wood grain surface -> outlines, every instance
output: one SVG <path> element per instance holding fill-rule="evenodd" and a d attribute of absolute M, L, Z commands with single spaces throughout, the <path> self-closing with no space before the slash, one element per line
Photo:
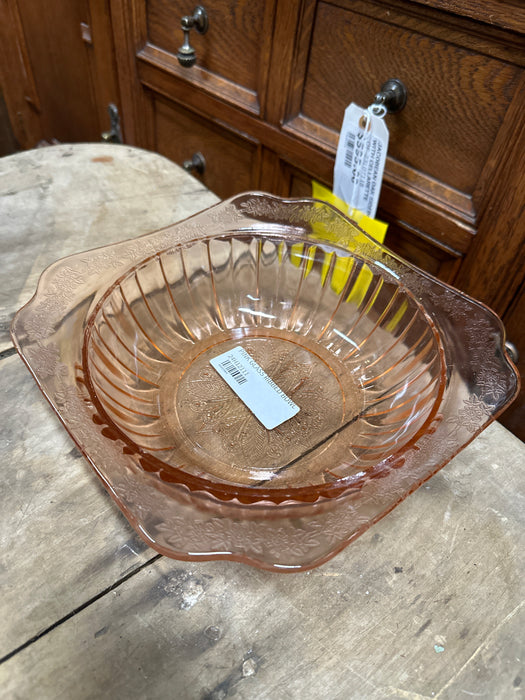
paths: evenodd
<path fill-rule="evenodd" d="M 190 33 L 190 44 L 195 48 L 198 66 L 211 74 L 215 74 L 256 93 L 260 90 L 259 68 L 266 63 L 272 27 L 273 2 L 258 0 L 247 3 L 232 3 L 227 0 L 216 0 L 206 7 L 209 23 L 208 31 L 202 36 L 194 28 Z M 175 55 L 182 44 L 183 34 L 181 28 L 181 17 L 192 13 L 193 9 L 187 2 L 162 0 L 152 0 L 147 6 L 148 41 L 167 52 Z M 190 80 L 192 71 L 185 69 Z"/>
<path fill-rule="evenodd" d="M 20 611 L 30 612 L 50 579 L 64 578 L 53 610 L 56 620 L 33 641 L 20 629 L 17 641 L 21 648 L 0 665 L 0 678 L 8 697 L 33 697 L 37 690 L 41 698 L 229 698 L 454 698 L 471 695 L 494 698 L 512 697 L 521 684 L 523 649 L 523 499 L 514 498 L 523 477 L 507 480 L 510 464 L 523 459 L 525 447 L 498 425 L 492 426 L 450 465 L 397 509 L 327 565 L 302 575 L 276 575 L 229 562 L 185 563 L 152 556 L 143 550 L 134 558 L 130 549 L 137 550 L 131 531 L 107 498 L 103 526 L 99 509 L 81 521 L 75 531 L 77 556 L 70 556 L 76 545 L 51 532 L 46 546 L 32 554 L 33 569 L 17 587 Z M 71 514 L 81 514 L 88 493 L 102 509 L 104 497 L 86 464 L 83 482 L 65 495 Z M 90 589 L 76 591 L 80 609 L 74 609 L 68 586 L 77 587 L 91 568 L 102 589 L 89 599 Z M 91 538 L 94 550 L 83 546 Z M 106 584 L 113 572 L 113 586 Z"/>
<path fill-rule="evenodd" d="M 240 137 L 236 133 L 217 126 L 213 121 L 209 121 L 190 111 L 161 98 L 153 100 L 156 141 L 156 150 L 163 153 L 180 166 L 195 153 L 201 153 L 205 161 L 205 168 L 203 174 L 195 173 L 195 177 L 201 181 L 207 188 L 222 198 L 227 198 L 231 192 L 249 191 L 256 167 L 258 151 L 256 141 Z"/>
<path fill-rule="evenodd" d="M 30 151 L 0 159 L 0 247 L 2 254 L 0 290 L 0 352 L 12 347 L 8 329 L 14 312 L 33 296 L 41 272 L 50 264 L 61 257 L 139 235 L 169 225 L 217 202 L 217 197 L 205 189 L 202 184 L 167 159 L 136 148 L 101 144 L 78 144 L 52 147 Z"/>

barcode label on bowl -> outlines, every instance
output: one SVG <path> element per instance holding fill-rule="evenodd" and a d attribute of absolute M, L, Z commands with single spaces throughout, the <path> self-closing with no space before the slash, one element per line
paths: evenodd
<path fill-rule="evenodd" d="M 300 409 L 274 382 L 244 348 L 238 346 L 210 360 L 211 365 L 228 385 L 262 424 L 266 428 L 270 430 L 285 422 L 298 413 Z"/>

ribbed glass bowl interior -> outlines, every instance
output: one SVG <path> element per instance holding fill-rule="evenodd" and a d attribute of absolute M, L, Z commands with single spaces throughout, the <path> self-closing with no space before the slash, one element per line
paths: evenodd
<path fill-rule="evenodd" d="M 445 381 L 444 356 L 437 330 L 417 300 L 390 271 L 341 248 L 295 239 L 293 243 L 267 233 L 243 235 L 237 232 L 173 247 L 150 257 L 128 271 L 105 293 L 87 323 L 83 353 L 86 382 L 98 411 L 125 442 L 146 460 L 176 474 L 178 480 L 214 493 L 250 494 L 250 501 L 279 495 L 301 500 L 337 493 L 338 487 L 357 483 L 363 474 L 391 462 L 425 431 L 438 408 Z M 209 363 L 214 357 L 240 345 L 300 410 L 295 416 L 268 431 Z"/>

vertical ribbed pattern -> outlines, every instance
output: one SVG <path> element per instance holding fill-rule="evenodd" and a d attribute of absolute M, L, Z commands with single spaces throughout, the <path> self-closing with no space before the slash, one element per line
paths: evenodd
<path fill-rule="evenodd" d="M 98 309 L 89 332 L 87 372 L 98 399 L 113 422 L 136 444 L 147 451 L 168 453 L 176 462 L 177 441 L 165 428 L 162 415 L 161 384 L 173 363 L 181 361 L 199 343 L 220 343 L 223 335 L 243 337 L 266 330 L 270 334 L 286 333 L 298 342 L 317 346 L 334 358 L 334 372 L 347 372 L 361 388 L 364 408 L 349 435 L 348 454 L 355 465 L 365 466 L 377 463 L 413 438 L 429 416 L 438 394 L 443 369 L 436 332 L 411 295 L 383 270 L 354 256 L 303 243 L 291 245 L 284 241 L 237 235 L 219 238 L 163 252 L 134 269 L 107 293 Z M 334 465 L 331 475 L 342 476 L 346 465 Z"/>

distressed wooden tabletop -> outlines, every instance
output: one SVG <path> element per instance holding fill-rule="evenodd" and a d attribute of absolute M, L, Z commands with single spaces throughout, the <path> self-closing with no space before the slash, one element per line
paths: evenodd
<path fill-rule="evenodd" d="M 59 257 L 157 229 L 213 204 L 218 199 L 184 171 L 158 155 L 123 146 L 88 144 L 45 148 L 0 159 L 0 394 L 1 398 L 0 579 L 0 683 L 2 697 L 50 699 L 223 698 L 521 698 L 525 684 L 524 548 L 525 492 L 525 446 L 496 422 L 445 468 L 342 553 L 323 566 L 304 574 L 276 575 L 231 562 L 178 562 L 158 555 L 139 539 L 80 455 L 12 347 L 8 331 L 13 312 L 31 297 L 42 269 Z"/>

